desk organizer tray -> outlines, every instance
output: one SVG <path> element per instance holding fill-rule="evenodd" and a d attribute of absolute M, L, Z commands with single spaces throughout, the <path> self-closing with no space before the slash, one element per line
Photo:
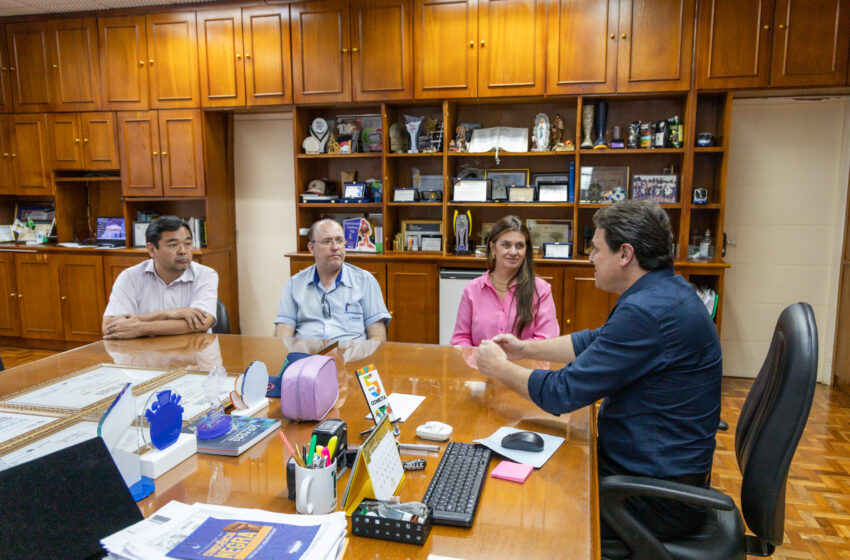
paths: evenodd
<path fill-rule="evenodd" d="M 393 541 L 423 546 L 432 528 L 431 512 L 429 507 L 427 519 L 423 522 L 401 520 L 371 515 L 366 515 L 359 513 L 366 507 L 372 504 L 377 504 L 381 501 L 367 498 L 361 501 L 351 517 L 352 535 Z"/>

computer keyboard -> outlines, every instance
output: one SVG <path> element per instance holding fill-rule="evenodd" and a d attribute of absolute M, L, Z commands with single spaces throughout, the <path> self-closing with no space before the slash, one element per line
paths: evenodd
<path fill-rule="evenodd" d="M 475 515 L 492 453 L 488 448 L 477 444 L 450 442 L 443 455 L 422 501 L 431 507 L 433 523 L 438 524 L 471 527 Z"/>

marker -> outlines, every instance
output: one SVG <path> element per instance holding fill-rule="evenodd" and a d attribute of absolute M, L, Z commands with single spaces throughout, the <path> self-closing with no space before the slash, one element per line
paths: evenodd
<path fill-rule="evenodd" d="M 306 464 L 310 465 L 312 464 L 316 446 L 317 438 L 316 434 L 313 434 L 310 443 L 308 451 Z"/>
<path fill-rule="evenodd" d="M 330 466 L 330 455 L 327 447 L 323 447 L 321 450 L 321 454 L 324 459 L 323 460 L 325 466 Z"/>
<path fill-rule="evenodd" d="M 327 446 L 329 454 L 329 460 L 334 457 L 334 453 L 335 453 L 338 440 L 338 436 L 332 436 L 329 441 Z"/>

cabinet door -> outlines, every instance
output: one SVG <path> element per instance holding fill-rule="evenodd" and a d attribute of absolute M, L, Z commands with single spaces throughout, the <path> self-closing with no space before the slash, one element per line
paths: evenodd
<path fill-rule="evenodd" d="M 0 25 L 0 113 L 6 113 L 13 112 L 13 106 L 11 90 L 11 84 L 10 65 L 7 50 L 7 42 L 5 26 Z"/>
<path fill-rule="evenodd" d="M 412 0 L 353 0 L 352 26 L 352 58 L 353 100 L 413 99 L 412 17 Z"/>
<path fill-rule="evenodd" d="M 414 97 L 419 98 L 444 98 L 473 97 L 477 95 L 477 71 L 478 61 L 477 34 L 478 25 L 477 0 L 414 0 L 413 31 L 414 49 Z"/>
<path fill-rule="evenodd" d="M 479 31 L 478 95 L 494 97 L 517 95 L 542 95 L 544 91 L 546 44 L 546 0 L 479 0 Z"/>
<path fill-rule="evenodd" d="M 13 151 L 10 126 L 11 116 L 4 115 L 0 115 L 0 194 L 14 194 L 14 168 L 12 155 Z"/>
<path fill-rule="evenodd" d="M 116 112 L 118 135 L 118 145 L 122 187 L 122 193 L 126 196 L 162 196 L 163 192 L 160 164 L 159 126 L 156 112 Z"/>
<path fill-rule="evenodd" d="M 354 265 L 371 273 L 376 279 L 378 283 L 385 302 L 386 304 L 387 296 L 386 271 L 386 264 L 381 262 L 374 263 L 366 262 L 358 262 Z"/>
<path fill-rule="evenodd" d="M 58 276 L 56 263 L 46 253 L 35 253 L 33 254 L 16 254 L 15 258 L 21 325 L 21 337 L 28 338 L 59 340 L 63 339 L 63 322 L 59 297 Z"/>
<path fill-rule="evenodd" d="M 98 18 L 98 28 L 100 59 L 101 90 L 103 97 L 103 108 L 115 110 L 145 110 L 149 108 L 148 73 L 148 59 L 144 16 L 130 16 L 126 17 L 116 17 Z"/>
<path fill-rule="evenodd" d="M 84 169 L 82 134 L 79 115 L 75 113 L 50 113 L 48 117 L 48 125 L 51 159 L 53 169 Z"/>
<path fill-rule="evenodd" d="M 240 8 L 198 12 L 198 41 L 201 100 L 202 107 L 229 107 L 245 105 L 245 86 L 243 58 L 242 17 Z"/>
<path fill-rule="evenodd" d="M 110 112 L 81 113 L 80 117 L 83 139 L 84 168 L 94 170 L 119 169 L 119 164 L 114 113 Z"/>
<path fill-rule="evenodd" d="M 570 332 L 564 322 L 564 267 L 560 266 L 546 265 L 535 265 L 535 274 L 545 280 L 551 285 L 552 293 L 552 299 L 555 306 L 557 319 L 561 334 L 565 334 Z"/>
<path fill-rule="evenodd" d="M 58 268 L 59 288 L 65 339 L 71 341 L 96 341 L 102 339 L 102 318 L 105 307 L 103 262 L 100 255 L 56 255 Z"/>
<path fill-rule="evenodd" d="M 844 85 L 847 79 L 848 53 L 850 46 L 850 0 L 776 0 L 770 86 L 833 86 Z"/>
<path fill-rule="evenodd" d="M 103 257 L 103 274 L 104 290 L 105 296 L 104 301 L 108 302 L 111 292 L 112 287 L 119 274 L 124 270 L 138 264 L 147 259 L 147 256 L 107 255 Z"/>
<path fill-rule="evenodd" d="M 20 336 L 20 326 L 18 298 L 14 257 L 14 253 L 4 253 L 0 252 L 0 301 L 5 301 L 6 303 L 0 306 L 0 336 L 6 336 L 15 337 Z"/>
<path fill-rule="evenodd" d="M 193 108 L 200 107 L 198 56 L 195 12 L 177 12 L 176 13 L 158 14 L 146 16 L 151 100 L 151 108 Z"/>
<path fill-rule="evenodd" d="M 248 106 L 292 104 L 292 52 L 290 48 L 290 12 L 288 6 L 263 6 L 243 9 L 242 15 L 246 90 L 246 102 Z"/>
<path fill-rule="evenodd" d="M 54 191 L 50 163 L 50 152 L 47 133 L 47 118 L 45 114 L 17 114 L 12 116 L 11 126 L 13 151 L 12 156 L 17 194 L 24 195 L 52 195 Z"/>
<path fill-rule="evenodd" d="M 590 268 L 566 268 L 564 274 L 564 323 L 561 330 L 566 333 L 580 331 L 584 329 L 594 329 L 603 325 L 607 319 L 609 313 L 616 303 L 617 295 L 596 288 L 595 283 L 594 270 Z"/>
<path fill-rule="evenodd" d="M 205 192 L 202 127 L 202 113 L 198 110 L 159 111 L 159 124 L 163 195 L 168 196 L 203 196 Z"/>
<path fill-rule="evenodd" d="M 692 59 L 695 0 L 621 0 L 619 18 L 617 91 L 622 92 L 670 91 L 689 90 Z"/>
<path fill-rule="evenodd" d="M 348 0 L 322 0 L 318 1 L 291 4 L 293 77 L 295 103 L 330 102 L 342 102 L 351 100 L 351 74 L 349 49 L 350 45 Z"/>
<path fill-rule="evenodd" d="M 50 22 L 51 53 L 52 59 L 50 76 L 54 111 L 92 111 L 100 108 L 97 30 L 95 18 L 59 20 Z"/>
<path fill-rule="evenodd" d="M 438 286 L 439 270 L 437 264 L 387 263 L 387 306 L 392 316 L 389 326 L 388 339 L 397 342 L 413 342 L 439 344 L 438 326 L 439 305 L 438 298 Z"/>
<path fill-rule="evenodd" d="M 773 0 L 705 0 L 699 4 L 696 61 L 696 88 L 707 89 L 767 87 L 770 58 L 771 17 L 773 10 Z"/>
<path fill-rule="evenodd" d="M 548 47 L 546 92 L 550 94 L 579 93 L 601 93 L 614 92 L 616 88 L 619 0 L 553 0 L 548 17 Z"/>
<path fill-rule="evenodd" d="M 49 81 L 50 62 L 48 52 L 49 35 L 47 22 L 42 21 L 33 23 L 8 24 L 7 29 L 14 108 L 16 112 L 49 111 L 52 105 L 52 98 Z"/>

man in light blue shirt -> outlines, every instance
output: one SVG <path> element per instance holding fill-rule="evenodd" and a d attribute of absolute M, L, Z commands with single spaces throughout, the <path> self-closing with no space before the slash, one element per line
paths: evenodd
<path fill-rule="evenodd" d="M 308 248 L 315 258 L 316 264 L 291 277 L 283 288 L 276 319 L 275 336 L 337 340 L 369 339 L 387 340 L 386 324 L 392 319 L 387 310 L 379 285 L 372 274 L 352 265 L 344 263 L 345 253 L 345 239 L 342 227 L 334 220 L 324 219 L 313 224 L 308 233 Z"/>

